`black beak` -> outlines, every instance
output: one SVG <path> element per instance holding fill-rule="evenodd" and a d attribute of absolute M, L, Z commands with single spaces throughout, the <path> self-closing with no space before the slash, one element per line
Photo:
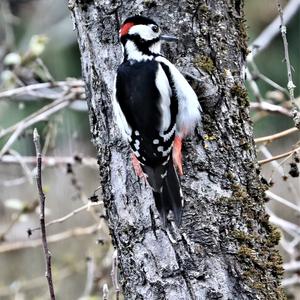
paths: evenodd
<path fill-rule="evenodd" d="M 174 36 L 168 35 L 161 35 L 160 38 L 161 40 L 169 42 L 177 42 L 178 40 L 178 38 Z"/>

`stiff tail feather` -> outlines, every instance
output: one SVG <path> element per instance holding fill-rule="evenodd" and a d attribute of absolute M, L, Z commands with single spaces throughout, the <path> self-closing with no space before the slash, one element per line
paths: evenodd
<path fill-rule="evenodd" d="M 176 172 L 171 158 L 169 160 L 167 167 L 167 174 L 163 181 L 162 186 L 162 190 L 158 191 L 153 190 L 154 197 L 156 206 L 160 215 L 160 217 L 165 227 L 167 224 L 167 216 L 169 211 L 173 212 L 175 223 L 179 227 L 181 223 L 182 211 L 183 207 L 182 206 L 182 196 L 180 184 L 179 179 Z"/>

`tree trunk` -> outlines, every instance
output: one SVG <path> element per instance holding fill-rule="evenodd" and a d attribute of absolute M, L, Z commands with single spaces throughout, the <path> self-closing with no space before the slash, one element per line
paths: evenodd
<path fill-rule="evenodd" d="M 82 71 L 86 86 L 92 136 L 98 152 L 103 197 L 113 244 L 118 251 L 121 282 L 125 299 L 285 299 L 278 283 L 283 271 L 280 257 L 275 247 L 281 235 L 269 223 L 264 207 L 266 199 L 264 193 L 266 187 L 262 184 L 257 163 L 247 95 L 244 85 L 244 71 L 247 49 L 242 0 L 163 1 L 145 0 L 70 0 L 69 4 L 77 31 L 82 59 Z M 182 224 L 179 230 L 174 224 L 167 229 L 162 227 L 149 186 L 136 178 L 130 163 L 128 146 L 122 142 L 112 117 L 111 95 L 116 69 L 122 58 L 118 37 L 119 26 L 127 16 L 141 14 L 154 18 L 161 26 L 162 31 L 179 36 L 178 44 L 164 45 L 164 53 L 186 76 L 196 90 L 203 109 L 202 120 L 193 137 L 185 140 L 183 151 L 184 163 L 184 175 L 181 179 L 185 202 Z"/>

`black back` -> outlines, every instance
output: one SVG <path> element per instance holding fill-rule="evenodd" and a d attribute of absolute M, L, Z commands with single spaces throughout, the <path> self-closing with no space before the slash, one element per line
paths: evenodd
<path fill-rule="evenodd" d="M 137 158 L 144 164 L 146 160 L 148 166 L 155 166 L 165 161 L 166 157 L 161 154 L 158 150 L 158 145 L 164 144 L 164 149 L 170 147 L 174 137 L 173 135 L 167 142 L 163 142 L 162 138 L 159 131 L 162 118 L 160 108 L 160 93 L 155 84 L 156 73 L 159 66 L 155 60 L 150 60 L 139 62 L 130 60 L 121 64 L 118 69 L 116 84 L 116 95 L 117 99 L 129 125 L 132 129 L 132 137 L 131 146 L 134 151 L 138 151 L 141 156 Z M 171 124 L 166 133 L 170 131 L 175 123 L 178 109 L 177 98 L 172 96 L 171 101 Z M 159 140 L 159 144 L 154 144 L 153 140 Z M 136 148 L 136 139 L 140 145 Z M 142 158 L 146 159 L 144 162 Z"/>

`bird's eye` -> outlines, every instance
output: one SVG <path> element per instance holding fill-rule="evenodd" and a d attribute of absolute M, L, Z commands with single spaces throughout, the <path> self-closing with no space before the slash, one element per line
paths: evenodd
<path fill-rule="evenodd" d="M 153 32 L 158 33 L 159 31 L 159 27 L 156 25 L 152 25 L 151 27 Z"/>

